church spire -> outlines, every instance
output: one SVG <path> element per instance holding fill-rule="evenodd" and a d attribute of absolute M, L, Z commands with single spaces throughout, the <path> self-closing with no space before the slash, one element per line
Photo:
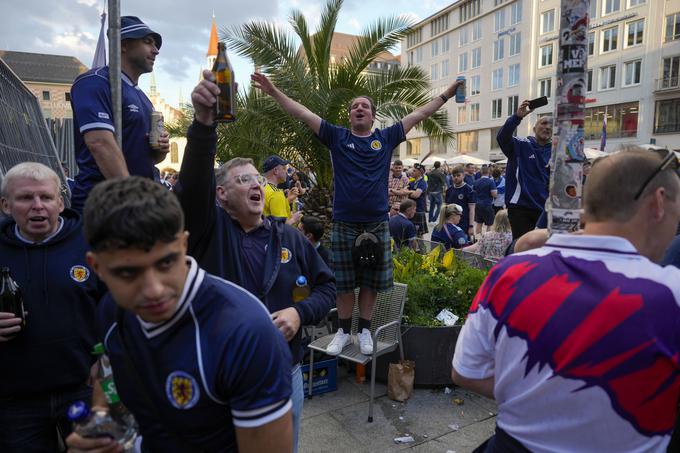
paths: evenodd
<path fill-rule="evenodd" d="M 155 76 L 155 72 L 152 71 L 151 74 L 150 86 L 150 90 L 149 92 L 150 96 L 153 96 L 157 94 L 157 89 Z"/>
<path fill-rule="evenodd" d="M 212 67 L 212 63 L 216 59 L 218 52 L 218 36 L 216 24 L 216 19 L 213 11 L 212 22 L 209 41 L 209 45 L 207 55 L 209 63 L 209 67 Z"/>

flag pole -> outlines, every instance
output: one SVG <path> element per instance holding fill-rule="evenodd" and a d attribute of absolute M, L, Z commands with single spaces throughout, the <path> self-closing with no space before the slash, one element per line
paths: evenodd
<path fill-rule="evenodd" d="M 120 35 L 121 31 L 120 12 L 120 0 L 109 0 L 108 6 L 109 20 L 109 34 L 109 80 L 111 92 L 111 100 L 114 119 L 115 135 L 118 145 L 122 150 L 122 117 L 121 94 L 121 44 Z"/>
<path fill-rule="evenodd" d="M 588 16 L 590 0 L 561 0 L 559 47 L 559 54 L 555 100 L 554 129 L 557 133 L 553 136 L 549 195 L 546 204 L 549 234 L 573 232 L 579 227 L 581 211 L 582 183 L 583 164 L 586 159 L 584 152 L 584 133 L 587 51 Z"/>

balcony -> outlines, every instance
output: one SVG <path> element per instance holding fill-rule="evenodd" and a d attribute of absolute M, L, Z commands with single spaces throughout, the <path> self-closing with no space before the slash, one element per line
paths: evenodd
<path fill-rule="evenodd" d="M 673 77 L 668 77 L 656 79 L 655 92 L 667 91 L 680 90 L 680 77 L 675 76 Z"/>

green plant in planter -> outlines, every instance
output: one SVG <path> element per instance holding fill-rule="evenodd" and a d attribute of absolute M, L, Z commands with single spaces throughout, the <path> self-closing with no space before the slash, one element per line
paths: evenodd
<path fill-rule="evenodd" d="M 473 268 L 463 261 L 456 260 L 452 249 L 440 257 L 441 249 L 437 248 L 427 255 L 421 255 L 409 248 L 403 248 L 394 255 L 394 275 L 395 281 L 407 284 L 408 288 L 407 292 L 408 298 L 405 306 L 404 315 L 406 324 L 424 326 L 440 326 L 444 324 L 434 318 L 443 309 L 448 309 L 461 319 L 461 324 L 464 320 L 473 298 L 487 275 L 487 271 Z"/>

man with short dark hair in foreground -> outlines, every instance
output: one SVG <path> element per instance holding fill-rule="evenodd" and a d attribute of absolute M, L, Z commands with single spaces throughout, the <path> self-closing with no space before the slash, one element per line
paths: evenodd
<path fill-rule="evenodd" d="M 456 344 L 452 375 L 454 383 L 499 401 L 496 435 L 488 441 L 485 452 L 622 451 L 666 451 L 674 424 L 680 387 L 680 326 L 680 270 L 671 266 L 664 268 L 652 262 L 660 260 L 680 221 L 680 181 L 677 174 L 677 160 L 671 150 L 661 158 L 654 152 L 635 150 L 614 154 L 594 163 L 584 193 L 585 229 L 583 235 L 554 234 L 541 248 L 510 256 L 493 268 L 472 302 L 468 318 Z"/>

